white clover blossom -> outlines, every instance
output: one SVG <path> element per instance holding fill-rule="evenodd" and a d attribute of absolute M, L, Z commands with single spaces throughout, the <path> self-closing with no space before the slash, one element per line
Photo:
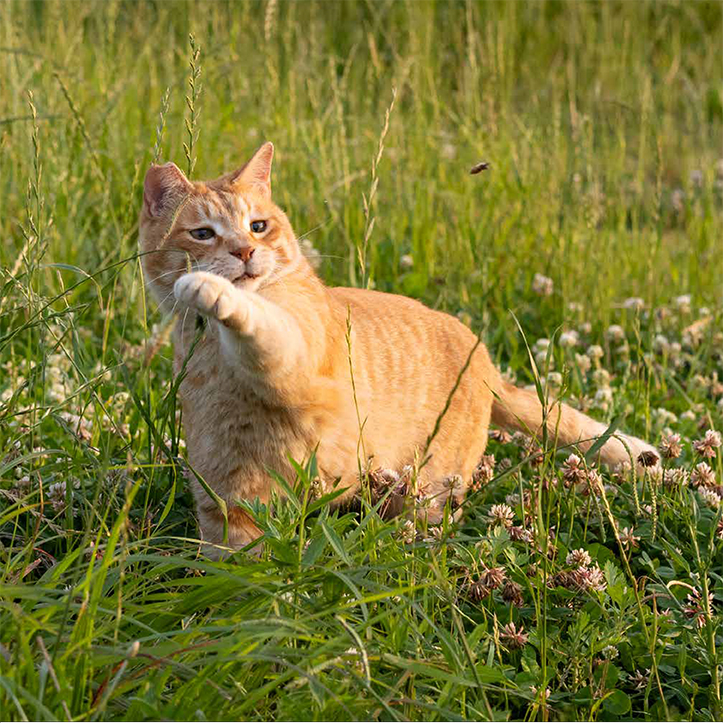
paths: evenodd
<path fill-rule="evenodd" d="M 621 342 L 625 340 L 625 333 L 623 329 L 620 325 L 614 324 L 609 326 L 605 333 L 605 336 L 608 341 L 617 343 Z"/>
<path fill-rule="evenodd" d="M 541 296 L 552 296 L 554 289 L 554 283 L 552 279 L 537 272 L 533 278 L 532 287 L 533 292 Z"/>
<path fill-rule="evenodd" d="M 678 296 L 673 299 L 673 304 L 678 311 L 682 314 L 686 314 L 690 313 L 691 309 L 691 296 L 692 295 L 688 294 Z"/>
<path fill-rule="evenodd" d="M 579 342 L 579 335 L 577 331 L 573 330 L 569 330 L 561 333 L 559 339 L 560 346 L 564 348 L 571 348 L 577 346 Z"/>
<path fill-rule="evenodd" d="M 638 297 L 630 297 L 623 302 L 623 308 L 637 311 L 641 310 L 645 307 L 645 303 L 643 299 Z"/>
<path fill-rule="evenodd" d="M 400 263 L 400 268 L 404 271 L 408 271 L 412 269 L 414 265 L 414 260 L 412 254 L 405 254 L 400 257 L 399 265 Z"/>
<path fill-rule="evenodd" d="M 580 371 L 583 375 L 587 373 L 591 368 L 592 364 L 590 359 L 587 355 L 576 353 L 575 356 L 575 361 Z"/>

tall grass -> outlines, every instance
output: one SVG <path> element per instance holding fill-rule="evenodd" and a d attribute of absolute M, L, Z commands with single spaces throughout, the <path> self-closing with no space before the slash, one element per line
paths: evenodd
<path fill-rule="evenodd" d="M 707 460 L 715 479 L 701 482 L 700 456 L 689 443 L 721 422 L 722 377 L 723 86 L 721 5 L 711 2 L 207 2 L 5 2 L 0 18 L 0 615 L 0 719 L 493 719 L 720 719 L 723 592 L 719 452 Z M 575 404 L 651 439 L 679 432 L 684 454 L 665 463 L 682 472 L 602 479 L 561 465 L 553 447 L 539 453 L 519 437 L 491 442 L 497 471 L 480 475 L 461 524 L 432 529 L 378 519 L 389 490 L 360 502 L 360 510 L 334 510 L 315 491 L 314 460 L 299 460 L 298 474 L 271 508 L 249 505 L 265 535 L 264 554 L 215 564 L 200 557 L 166 327 L 143 287 L 135 244 L 143 174 L 149 163 L 172 160 L 201 179 L 234 169 L 265 139 L 275 142 L 274 195 L 318 252 L 324 280 L 407 294 L 458 316 L 483 336 L 496 360 L 523 384 L 534 380 L 522 329 L 541 370 L 540 394 L 561 388 Z M 581 548 L 592 557 L 583 579 L 568 556 Z M 472 176 L 468 169 L 484 159 L 490 169 Z M 498 507 L 508 499 L 514 525 Z"/>

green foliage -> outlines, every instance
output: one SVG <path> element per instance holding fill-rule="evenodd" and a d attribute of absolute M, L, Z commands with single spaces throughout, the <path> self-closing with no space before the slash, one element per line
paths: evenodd
<path fill-rule="evenodd" d="M 0 439 L 0 719 L 219 719 L 476 719 L 715 720 L 721 717 L 723 561 L 720 448 L 707 458 L 712 478 L 701 482 L 701 455 L 689 443 L 722 423 L 723 370 L 721 229 L 723 225 L 721 5 L 713 2 L 275 2 L 7 2 L 0 18 Z M 489 444 L 498 464 L 466 499 L 461 524 L 382 520 L 383 495 L 358 501 L 357 509 L 336 509 L 316 490 L 314 460 L 298 460 L 296 479 L 280 479 L 274 504 L 244 503 L 264 533 L 263 550 L 211 563 L 200 554 L 166 325 L 144 291 L 135 241 L 143 175 L 150 162 L 170 160 L 204 178 L 238 167 L 265 139 L 276 143 L 273 191 L 297 230 L 318 252 L 323 279 L 412 295 L 471 324 L 501 365 L 546 396 L 558 393 L 610 426 L 650 437 L 680 433 L 682 452 L 658 475 L 602 474 L 602 486 L 586 466 L 577 481 L 551 439 L 539 455 L 524 439 L 499 437 Z M 468 174 L 482 160 L 490 169 Z"/>

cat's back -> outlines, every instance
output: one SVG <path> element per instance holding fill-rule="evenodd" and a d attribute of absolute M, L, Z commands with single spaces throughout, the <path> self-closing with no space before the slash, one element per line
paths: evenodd
<path fill-rule="evenodd" d="M 448 341 L 457 340 L 467 352 L 476 339 L 475 335 L 457 319 L 449 314 L 431 309 L 417 300 L 401 295 L 371 290 L 346 287 L 330 287 L 329 291 L 333 299 L 351 314 L 352 326 L 377 329 L 381 336 L 389 336 L 416 337 L 422 343 L 429 340 L 430 335 L 440 341 Z"/>
<path fill-rule="evenodd" d="M 395 469 L 411 462 L 414 450 L 423 447 L 477 341 L 475 334 L 454 317 L 431 309 L 408 297 L 376 291 L 338 287 L 329 289 L 337 315 L 351 320 L 351 359 L 360 418 L 365 419 L 364 436 L 367 454 L 374 456 L 378 463 Z M 476 459 L 481 451 L 477 443 L 477 428 L 486 423 L 491 405 L 490 383 L 495 376 L 485 346 L 478 345 L 446 415 L 433 451 L 439 471 L 448 473 L 459 461 L 455 455 L 469 453 Z M 342 338 L 338 347 L 342 357 L 344 379 L 348 379 L 347 345 Z M 443 451 L 444 444 L 450 441 L 451 456 Z"/>

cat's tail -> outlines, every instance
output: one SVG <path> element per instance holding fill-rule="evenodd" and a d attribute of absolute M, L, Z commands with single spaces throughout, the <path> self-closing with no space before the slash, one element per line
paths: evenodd
<path fill-rule="evenodd" d="M 492 422 L 502 428 L 517 430 L 539 438 L 543 422 L 543 408 L 536 392 L 516 387 L 500 377 L 498 382 L 492 409 Z M 548 436 L 559 447 L 574 445 L 586 452 L 606 430 L 608 426 L 599 422 L 563 403 L 551 400 L 545 418 Z M 660 458 L 654 447 L 638 438 L 615 431 L 614 436 L 610 436 L 599 451 L 601 461 L 612 466 L 626 462 L 640 466 L 654 466 Z"/>

